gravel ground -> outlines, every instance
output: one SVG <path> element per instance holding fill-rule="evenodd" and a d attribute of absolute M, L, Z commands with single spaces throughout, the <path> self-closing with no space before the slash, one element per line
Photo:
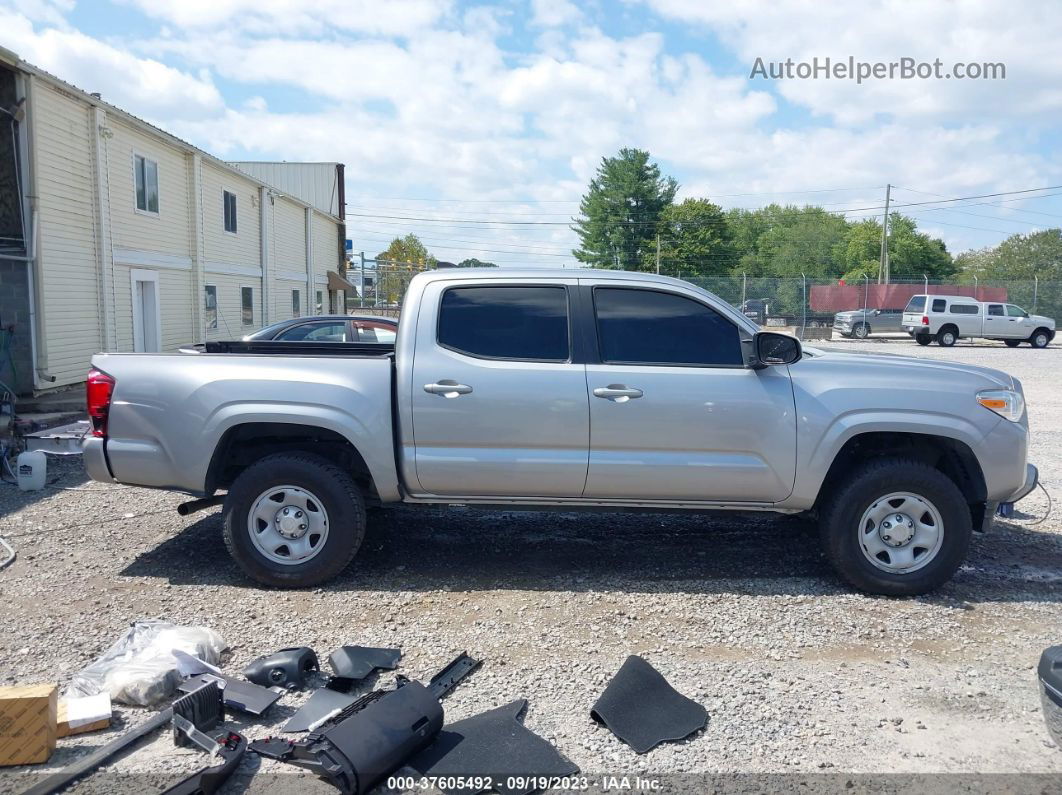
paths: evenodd
<path fill-rule="evenodd" d="M 1046 734 L 1035 684 L 1035 665 L 1043 648 L 1062 640 L 1062 511 L 1034 526 L 1048 505 L 1041 491 L 1026 499 L 1014 519 L 975 539 L 968 563 L 948 586 L 925 598 L 885 599 L 851 593 L 833 577 L 805 526 L 795 519 L 765 516 L 702 516 L 389 510 L 375 517 L 363 550 L 348 572 L 324 589 L 288 592 L 258 588 L 242 577 L 222 549 L 218 512 L 178 517 L 179 495 L 86 482 L 78 460 L 52 461 L 49 490 L 28 494 L 0 485 L 0 533 L 19 549 L 18 560 L 0 573 L 6 625 L 0 639 L 0 684 L 65 681 L 99 654 L 138 616 L 214 626 L 232 646 L 223 667 L 234 674 L 252 658 L 288 645 L 311 645 L 324 657 L 342 643 L 402 647 L 401 673 L 425 678 L 466 648 L 485 664 L 444 701 L 449 721 L 520 698 L 530 699 L 525 725 L 550 740 L 587 774 L 770 773 L 1024 773 L 1062 774 L 1062 754 Z M 703 734 L 638 756 L 589 719 L 589 708 L 627 655 L 644 655 L 677 689 L 706 706 L 712 718 Z M 920 349 L 907 339 L 826 343 L 843 350 L 890 352 L 984 364 L 1013 372 L 1024 382 L 1033 431 L 1031 453 L 1054 500 L 1062 500 L 1062 347 L 1011 350 L 995 344 Z M 206 763 L 202 754 L 174 747 L 165 733 L 111 765 L 107 771 L 76 786 L 75 792 L 157 791 Z M 226 790 L 334 792 L 307 774 L 250 756 Z M 58 768 L 142 720 L 146 711 L 120 707 L 112 730 L 63 739 L 46 769 Z M 253 738 L 273 734 L 306 695 L 282 698 L 267 721 L 237 724 Z M 42 768 L 0 772 L 0 792 L 23 788 Z"/>

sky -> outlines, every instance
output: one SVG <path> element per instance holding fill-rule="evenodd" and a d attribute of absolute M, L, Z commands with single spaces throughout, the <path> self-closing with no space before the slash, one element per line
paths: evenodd
<path fill-rule="evenodd" d="M 1009 235 L 1062 225 L 1062 188 L 939 204 L 940 199 L 1062 186 L 1062 15 L 1051 0 L 823 3 L 794 0 L 500 0 L 492 3 L 451 0 L 95 0 L 0 0 L 0 43 L 26 60 L 225 159 L 338 161 L 346 164 L 348 235 L 368 257 L 382 250 L 392 236 L 414 232 L 444 261 L 475 257 L 505 265 L 572 265 L 570 221 L 600 160 L 626 146 L 644 148 L 681 186 L 678 197 L 707 197 L 726 207 L 758 207 L 772 202 L 821 205 L 854 219 L 879 214 L 887 183 L 894 185 L 891 201 L 954 252 L 996 244 Z M 957 64 L 1004 64 L 1006 79 L 769 79 L 752 73 L 757 62 L 864 61 L 941 61 L 946 74 Z"/>

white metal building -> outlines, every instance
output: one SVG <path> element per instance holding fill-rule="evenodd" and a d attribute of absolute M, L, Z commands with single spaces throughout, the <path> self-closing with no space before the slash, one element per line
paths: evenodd
<path fill-rule="evenodd" d="M 92 354 L 99 351 L 166 351 L 196 341 L 239 337 L 275 320 L 321 312 L 343 303 L 328 295 L 330 270 L 333 286 L 341 286 L 345 234 L 341 202 L 323 208 L 222 161 L 124 111 L 0 50 L 0 97 L 14 97 L 0 117 L 0 138 L 10 122 L 14 150 L 10 165 L 0 163 L 0 187 L 11 183 L 4 176 L 14 166 L 18 195 L 10 209 L 0 196 L 0 223 L 15 212 L 21 233 L 0 238 L 0 285 L 16 285 L 11 291 L 0 289 L 0 324 L 14 317 L 30 343 L 19 371 L 19 392 L 82 382 Z M 18 289 L 19 273 L 24 272 L 24 288 Z"/>

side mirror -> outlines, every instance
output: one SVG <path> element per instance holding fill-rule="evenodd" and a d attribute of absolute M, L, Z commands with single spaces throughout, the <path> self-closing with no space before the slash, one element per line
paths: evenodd
<path fill-rule="evenodd" d="M 880 309 L 876 309 L 874 312 L 875 317 L 876 316 L 878 316 L 881 314 L 881 310 Z"/>
<path fill-rule="evenodd" d="M 750 365 L 755 369 L 761 369 L 767 366 L 792 364 L 800 360 L 802 353 L 800 341 L 791 336 L 775 332 L 762 331 L 756 333 L 753 340 L 755 354 Z"/>

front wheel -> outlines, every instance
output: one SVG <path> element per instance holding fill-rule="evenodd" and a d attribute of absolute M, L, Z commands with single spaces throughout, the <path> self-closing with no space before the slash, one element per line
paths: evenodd
<path fill-rule="evenodd" d="M 923 594 L 938 588 L 952 577 L 967 556 L 972 530 L 971 512 L 956 484 L 939 470 L 912 459 L 888 458 L 869 463 L 858 469 L 826 500 L 821 513 L 820 532 L 825 553 L 840 576 L 860 590 L 879 595 L 902 596 Z"/>
<path fill-rule="evenodd" d="M 237 564 L 253 579 L 267 585 L 290 587 L 313 586 L 332 578 L 348 566 L 360 546 L 365 533 L 365 511 L 363 498 L 350 474 L 323 458 L 309 453 L 278 453 L 264 458 L 248 467 L 236 478 L 225 499 L 223 513 L 223 533 L 226 546 Z"/>
<path fill-rule="evenodd" d="M 1050 336 L 1049 332 L 1043 329 L 1037 329 L 1030 338 L 1031 347 L 1042 349 L 1047 347 L 1050 342 Z"/>
<path fill-rule="evenodd" d="M 862 340 L 867 338 L 871 332 L 869 325 L 862 323 L 853 328 L 853 333 L 856 338 Z"/>

